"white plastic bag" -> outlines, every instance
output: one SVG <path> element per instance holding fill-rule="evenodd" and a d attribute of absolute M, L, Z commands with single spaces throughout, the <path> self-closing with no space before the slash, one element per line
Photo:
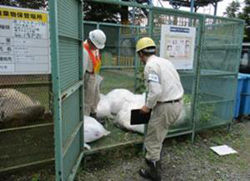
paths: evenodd
<path fill-rule="evenodd" d="M 134 97 L 132 100 L 132 101 L 124 103 L 121 109 L 117 115 L 115 121 L 115 123 L 121 127 L 126 129 L 129 130 L 144 134 L 144 126 L 146 126 L 142 124 L 140 125 L 131 125 L 130 122 L 131 110 L 134 109 L 140 109 L 145 103 L 145 93 L 141 95 L 140 94 L 134 95 Z M 189 119 L 191 112 L 191 105 L 189 104 L 184 104 L 180 115 L 176 122 L 173 124 L 176 125 L 183 124 L 188 117 Z"/>
<path fill-rule="evenodd" d="M 100 118 L 106 118 L 104 117 L 112 118 L 113 116 L 111 114 L 111 108 L 110 103 L 107 97 L 108 96 L 106 96 L 102 94 L 100 96 L 100 100 L 97 106 L 97 117 Z"/>
<path fill-rule="evenodd" d="M 6 88 L 8 89 L 0 89 L 0 122 L 2 121 L 6 121 L 16 119 L 20 120 L 27 121 L 34 119 L 36 119 L 42 116 L 45 108 L 37 101 L 34 101 L 27 95 L 14 89 L 10 89 Z"/>
<path fill-rule="evenodd" d="M 115 89 L 113 90 L 107 94 L 107 98 L 110 104 L 111 112 L 111 113 L 116 114 L 120 111 L 122 107 L 125 102 L 130 102 L 133 98 L 134 94 L 128 90 L 124 89 Z"/>
<path fill-rule="evenodd" d="M 100 123 L 93 118 L 88 116 L 84 116 L 84 142 L 87 143 L 92 142 L 101 138 L 101 137 L 106 136 L 110 134 L 110 132 L 105 129 Z"/>
<path fill-rule="evenodd" d="M 141 101 L 137 101 L 135 100 L 131 102 L 127 102 L 123 104 L 122 108 L 119 112 L 116 117 L 115 122 L 117 124 L 121 127 L 129 130 L 143 134 L 144 134 L 144 129 L 145 125 L 144 124 L 136 125 L 132 125 L 130 124 L 131 110 L 134 109 L 140 109 L 144 104 L 144 102 L 142 98 L 138 98 L 142 100 Z"/>

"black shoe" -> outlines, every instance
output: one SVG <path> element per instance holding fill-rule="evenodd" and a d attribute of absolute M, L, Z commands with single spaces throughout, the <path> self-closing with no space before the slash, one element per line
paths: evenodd
<path fill-rule="evenodd" d="M 154 162 L 156 161 L 152 161 L 146 160 L 146 162 L 149 168 L 147 169 L 140 169 L 139 171 L 139 175 L 145 178 L 150 179 L 153 181 L 161 181 L 161 170 L 160 161 Z"/>
<path fill-rule="evenodd" d="M 147 169 L 140 169 L 139 171 L 139 175 L 144 178 L 151 179 L 153 178 L 151 176 Z"/>

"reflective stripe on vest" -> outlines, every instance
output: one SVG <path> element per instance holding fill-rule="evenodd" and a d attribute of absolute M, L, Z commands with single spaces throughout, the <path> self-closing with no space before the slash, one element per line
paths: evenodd
<path fill-rule="evenodd" d="M 99 73 L 101 66 L 101 60 L 100 56 L 95 56 L 93 52 L 91 51 L 88 43 L 86 42 L 84 42 L 83 45 L 85 49 L 85 51 L 86 49 L 88 53 L 91 60 L 93 64 L 93 68 L 92 72 L 95 73 Z"/>

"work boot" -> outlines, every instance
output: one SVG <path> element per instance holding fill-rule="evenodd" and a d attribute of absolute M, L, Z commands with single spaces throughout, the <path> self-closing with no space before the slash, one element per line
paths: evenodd
<path fill-rule="evenodd" d="M 146 162 L 149 168 L 147 169 L 140 169 L 139 172 L 140 176 L 145 177 L 143 178 L 151 179 L 153 181 L 161 181 L 161 168 L 160 161 L 150 161 L 146 159 Z"/>
<path fill-rule="evenodd" d="M 104 124 L 104 120 L 97 118 L 97 114 L 95 113 L 90 113 L 90 117 L 92 117 L 98 121 L 99 123 Z"/>

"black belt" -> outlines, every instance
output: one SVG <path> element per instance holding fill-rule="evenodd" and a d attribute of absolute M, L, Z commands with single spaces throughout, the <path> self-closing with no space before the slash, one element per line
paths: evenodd
<path fill-rule="evenodd" d="M 170 103 L 174 103 L 179 102 L 183 99 L 182 98 L 178 99 L 172 100 L 161 102 L 158 101 L 157 103 L 161 104 Z"/>

